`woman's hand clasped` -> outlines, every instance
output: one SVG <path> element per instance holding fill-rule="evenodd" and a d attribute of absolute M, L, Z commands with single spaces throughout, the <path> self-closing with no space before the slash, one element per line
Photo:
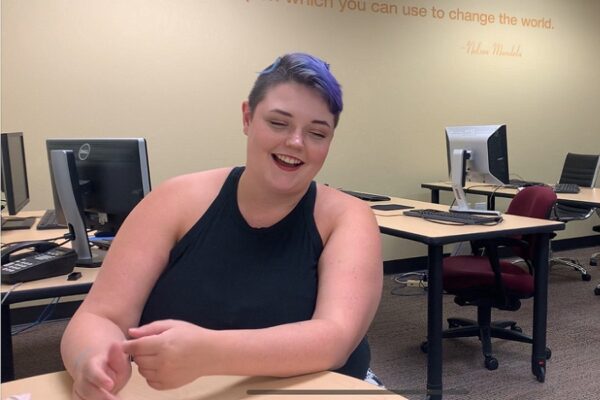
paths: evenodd
<path fill-rule="evenodd" d="M 125 386 L 131 375 L 131 366 L 128 355 L 123 352 L 122 344 L 118 343 L 113 343 L 110 347 L 106 356 L 102 355 L 95 355 L 87 358 L 82 354 L 81 366 L 79 369 L 73 384 L 72 396 L 74 400 L 118 400 L 119 398 L 116 394 Z"/>
<path fill-rule="evenodd" d="M 123 351 L 133 357 L 133 361 L 137 364 L 139 372 L 151 387 L 160 390 L 170 389 L 182 386 L 193 381 L 201 375 L 199 365 L 206 365 L 210 358 L 203 352 L 202 361 L 197 357 L 198 351 L 191 352 L 191 348 L 197 350 L 206 336 L 207 330 L 191 323 L 175 320 L 161 320 L 136 328 L 129 329 L 129 334 L 132 339 L 127 341 L 123 344 Z"/>

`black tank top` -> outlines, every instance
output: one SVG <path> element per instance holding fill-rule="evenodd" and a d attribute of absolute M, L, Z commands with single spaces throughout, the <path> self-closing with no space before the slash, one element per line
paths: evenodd
<path fill-rule="evenodd" d="M 323 245 L 314 220 L 314 207 L 316 195 L 316 183 L 312 182 L 307 192 L 293 210 L 280 221 L 267 228 L 253 228 L 244 220 L 237 203 L 237 190 L 239 179 L 245 168 L 236 166 L 230 173 L 217 197 L 205 213 L 172 249 L 167 267 L 159 278 L 149 296 L 141 316 L 140 325 L 163 319 L 174 319 L 186 321 L 210 329 L 256 329 L 311 319 L 315 309 L 318 279 L 317 268 Z M 364 379 L 370 360 L 370 354 L 367 342 L 364 338 L 346 364 L 338 372 Z"/>

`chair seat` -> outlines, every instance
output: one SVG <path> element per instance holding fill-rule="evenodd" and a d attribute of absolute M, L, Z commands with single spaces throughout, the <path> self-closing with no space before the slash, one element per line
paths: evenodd
<path fill-rule="evenodd" d="M 443 285 L 445 290 L 452 294 L 457 294 L 462 291 L 477 288 L 479 289 L 488 287 L 492 290 L 495 286 L 495 281 L 494 274 L 487 256 L 455 256 L 444 259 L 443 266 Z M 534 295 L 534 281 L 533 276 L 523 269 L 507 261 L 500 260 L 499 262 L 504 286 L 507 292 L 514 296 L 521 298 L 528 298 Z"/>

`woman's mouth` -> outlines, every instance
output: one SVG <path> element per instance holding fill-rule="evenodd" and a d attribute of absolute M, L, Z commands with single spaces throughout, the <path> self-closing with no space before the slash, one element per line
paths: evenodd
<path fill-rule="evenodd" d="M 300 159 L 286 155 L 280 154 L 273 154 L 272 156 L 276 164 L 282 168 L 286 170 L 294 170 L 298 168 L 305 163 L 300 160 Z"/>

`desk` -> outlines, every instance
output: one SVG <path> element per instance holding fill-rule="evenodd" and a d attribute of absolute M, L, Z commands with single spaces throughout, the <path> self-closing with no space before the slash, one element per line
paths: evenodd
<path fill-rule="evenodd" d="M 264 400 L 288 399 L 299 400 L 322 400 L 334 397 L 374 400 L 406 400 L 405 398 L 360 380 L 333 372 L 323 372 L 288 378 L 224 376 L 210 376 L 202 377 L 193 382 L 178 389 L 162 391 L 153 390 L 137 372 L 137 368 L 134 365 L 132 378 L 119 394 L 122 400 L 210 400 L 214 399 L 225 400 L 249 399 Z M 63 400 L 70 399 L 72 380 L 66 372 L 58 372 L 14 381 L 2 384 L 2 398 L 17 394 L 31 393 L 31 400 Z"/>
<path fill-rule="evenodd" d="M 501 187 L 467 182 L 464 189 L 465 193 L 484 195 L 488 197 L 488 209 L 495 209 L 494 197 L 513 198 L 518 193 L 518 189 Z M 581 187 L 581 191 L 577 194 L 557 193 L 558 202 L 566 204 L 570 204 L 593 207 L 600 207 L 600 188 L 593 188 Z M 422 183 L 421 187 L 431 190 L 431 203 L 439 203 L 439 191 L 452 191 L 452 187 L 450 182 L 435 182 L 433 183 Z"/>
<path fill-rule="evenodd" d="M 12 304 L 34 300 L 46 299 L 63 296 L 84 294 L 88 292 L 98 273 L 98 268 L 75 268 L 75 270 L 81 272 L 82 276 L 78 281 L 67 281 L 66 276 L 61 276 L 24 283 L 11 292 L 1 305 L 1 378 L 2 382 L 14 379 L 14 373 L 11 328 L 10 305 Z M 65 233 L 65 230 L 36 230 L 37 221 L 31 229 L 13 230 L 2 232 L 2 242 L 7 243 L 28 240 L 40 240 L 57 237 Z M 2 300 L 13 285 L 7 284 L 1 284 L 1 291 Z M 41 212 L 22 212 L 18 216 L 41 216 Z"/>
<path fill-rule="evenodd" d="M 504 220 L 496 226 L 461 226 L 438 224 L 418 218 L 400 215 L 390 216 L 376 215 L 381 233 L 423 243 L 428 246 L 428 309 L 427 338 L 428 342 L 427 389 L 429 399 L 442 399 L 442 269 L 443 245 L 458 242 L 526 234 L 538 234 L 540 244 L 534 257 L 533 264 L 536 272 L 534 279 L 535 284 L 533 326 L 533 340 L 531 365 L 532 371 L 539 381 L 543 381 L 545 377 L 545 364 L 547 301 L 548 257 L 550 235 L 553 231 L 565 229 L 564 223 L 556 221 L 529 218 L 504 214 Z M 389 202 L 378 202 L 377 204 L 395 203 L 418 208 L 433 208 L 448 211 L 448 206 L 392 197 Z"/>

